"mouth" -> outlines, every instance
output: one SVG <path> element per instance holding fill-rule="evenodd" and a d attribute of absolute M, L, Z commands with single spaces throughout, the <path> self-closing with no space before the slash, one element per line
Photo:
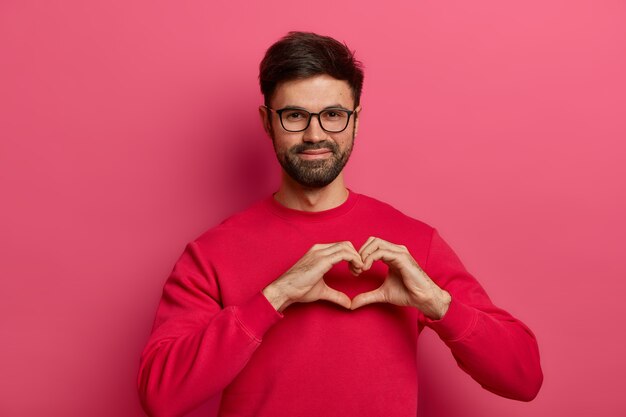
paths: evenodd
<path fill-rule="evenodd" d="M 329 157 L 333 153 L 332 150 L 328 149 L 317 149 L 313 150 L 309 150 L 302 152 L 301 151 L 298 155 L 303 159 L 321 159 Z"/>

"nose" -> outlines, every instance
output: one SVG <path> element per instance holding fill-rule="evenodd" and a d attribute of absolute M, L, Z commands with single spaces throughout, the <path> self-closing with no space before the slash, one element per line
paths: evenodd
<path fill-rule="evenodd" d="M 319 118 L 319 114 L 312 114 L 310 122 L 308 128 L 304 132 L 303 140 L 310 142 L 315 142 L 326 139 L 326 132 L 322 129 Z"/>

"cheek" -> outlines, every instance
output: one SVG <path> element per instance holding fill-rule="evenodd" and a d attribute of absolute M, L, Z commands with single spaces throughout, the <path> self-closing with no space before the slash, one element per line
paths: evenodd
<path fill-rule="evenodd" d="M 353 140 L 353 132 L 351 128 L 350 127 L 349 133 L 345 135 L 344 134 L 341 138 L 337 138 L 337 143 L 341 149 L 345 149 L 349 147 L 352 144 Z"/>
<path fill-rule="evenodd" d="M 274 143 L 274 147 L 282 152 L 286 152 L 294 146 L 301 142 L 301 140 L 299 141 L 297 137 L 293 137 L 288 135 L 280 134 L 276 135 L 274 131 L 272 138 Z"/>

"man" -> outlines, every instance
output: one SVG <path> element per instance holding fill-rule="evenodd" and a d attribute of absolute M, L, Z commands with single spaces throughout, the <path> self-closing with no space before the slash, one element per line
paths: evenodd
<path fill-rule="evenodd" d="M 434 330 L 451 351 L 461 368 L 488 390 L 505 397 L 526 401 L 534 399 L 543 381 L 535 336 L 524 324 L 494 304 L 433 227 L 409 217 L 389 205 L 345 187 L 342 170 L 350 156 L 358 127 L 363 72 L 349 49 L 336 40 L 310 33 L 292 32 L 269 48 L 260 66 L 260 84 L 266 102 L 259 110 L 263 126 L 272 140 L 283 174 L 278 192 L 227 219 L 188 244 L 165 285 L 150 339 L 142 354 L 138 383 L 143 406 L 153 416 L 180 416 L 222 391 L 219 416 L 415 416 L 417 411 L 416 339 L 425 325 Z"/>

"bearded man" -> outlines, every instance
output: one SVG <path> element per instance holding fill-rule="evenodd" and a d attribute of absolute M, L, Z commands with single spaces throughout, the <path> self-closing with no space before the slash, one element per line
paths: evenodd
<path fill-rule="evenodd" d="M 303 32 L 291 32 L 268 49 L 260 66 L 260 83 L 265 102 L 259 109 L 264 128 L 271 140 L 283 172 L 279 190 L 241 212 L 234 214 L 187 245 L 165 285 L 150 338 L 142 354 L 138 380 L 139 393 L 145 410 L 152 416 L 181 416 L 221 391 L 220 416 L 303 416 L 416 417 L 418 396 L 417 339 L 424 326 L 433 329 L 448 347 L 460 367 L 486 389 L 513 400 L 530 401 L 536 396 L 543 379 L 536 339 L 528 326 L 495 305 L 434 227 L 404 214 L 390 205 L 346 187 L 343 176 L 358 129 L 363 70 L 347 46 L 329 37 Z"/>

